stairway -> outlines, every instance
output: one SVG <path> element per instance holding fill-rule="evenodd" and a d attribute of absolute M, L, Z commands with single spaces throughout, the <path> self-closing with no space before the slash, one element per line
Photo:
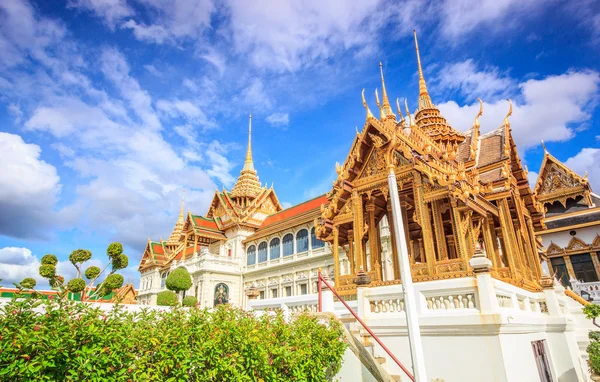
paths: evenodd
<path fill-rule="evenodd" d="M 394 382 L 401 381 L 401 375 L 390 374 L 389 369 L 387 366 L 388 359 L 384 356 L 376 354 L 374 341 L 368 333 L 361 330 L 360 325 L 354 317 L 350 316 L 339 319 L 344 325 L 347 331 L 347 340 L 350 349 L 360 360 L 362 364 L 370 373 L 374 381 L 383 382 Z"/>

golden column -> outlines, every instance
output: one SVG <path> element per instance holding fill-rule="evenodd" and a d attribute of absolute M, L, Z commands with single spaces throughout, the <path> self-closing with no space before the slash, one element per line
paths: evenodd
<path fill-rule="evenodd" d="M 378 280 L 383 280 L 381 270 L 380 251 L 378 247 L 378 239 L 377 241 L 378 228 L 375 223 L 375 207 L 374 198 L 372 198 L 367 201 L 366 206 L 366 210 L 368 214 L 369 226 L 369 236 L 370 256 L 371 270 L 375 270 L 377 275 Z"/>
<path fill-rule="evenodd" d="M 434 271 L 435 253 L 433 231 L 431 223 L 431 215 L 429 205 L 428 203 L 424 201 L 424 191 L 421 176 L 418 172 L 414 177 L 415 187 L 414 186 L 415 207 L 418 212 L 419 219 L 419 223 L 422 229 L 422 235 L 425 248 L 425 254 L 429 275 L 433 275 Z"/>
<path fill-rule="evenodd" d="M 366 264 L 363 263 L 363 248 L 362 241 L 364 228 L 363 219 L 363 208 L 362 197 L 357 191 L 353 191 L 352 196 L 353 207 L 353 211 L 354 249 L 354 255 L 356 262 L 356 272 L 359 272 Z"/>
<path fill-rule="evenodd" d="M 500 213 L 500 224 L 502 231 L 502 236 L 506 250 L 506 258 L 509 264 L 508 265 L 513 276 L 518 272 L 520 272 L 519 264 L 515 261 L 515 259 L 519 260 L 518 247 L 516 244 L 515 231 L 513 224 L 507 199 L 505 198 L 499 201 Z"/>
<path fill-rule="evenodd" d="M 443 220 L 441 212 L 441 205 L 442 201 L 433 201 L 432 203 L 434 226 L 435 234 L 436 236 L 437 252 L 439 255 L 439 260 L 448 260 L 448 255 L 446 239 L 443 224 Z"/>
<path fill-rule="evenodd" d="M 348 249 L 347 253 L 347 257 L 349 262 L 350 270 L 350 274 L 352 275 L 357 273 L 355 266 L 354 252 L 353 247 L 353 230 L 348 230 L 347 233 Z"/>
<path fill-rule="evenodd" d="M 468 249 L 466 239 L 466 232 L 464 232 L 462 225 L 462 219 L 460 210 L 458 206 L 458 202 L 453 199 L 451 202 L 452 218 L 452 222 L 454 230 L 455 238 L 456 243 L 460 258 L 463 260 L 463 264 L 466 270 L 467 269 L 468 263 Z"/>
<path fill-rule="evenodd" d="M 334 225 L 332 232 L 333 230 L 333 246 L 334 268 L 334 281 L 336 286 L 340 285 L 339 284 L 339 277 L 340 273 L 339 266 L 339 232 L 338 228 Z"/>
<path fill-rule="evenodd" d="M 482 230 L 484 241 L 485 249 L 487 256 L 492 262 L 494 268 L 499 268 L 501 264 L 500 258 L 498 253 L 497 253 L 493 235 L 492 236 L 493 224 L 493 218 L 489 215 L 484 218 L 482 225 Z"/>

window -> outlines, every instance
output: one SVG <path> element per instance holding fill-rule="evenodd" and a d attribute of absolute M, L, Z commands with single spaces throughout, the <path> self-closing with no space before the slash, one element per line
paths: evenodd
<path fill-rule="evenodd" d="M 306 229 L 302 229 L 297 233 L 296 238 L 296 249 L 298 253 L 307 251 L 308 249 L 308 232 Z"/>
<path fill-rule="evenodd" d="M 225 283 L 220 283 L 215 286 L 214 301 L 214 306 L 220 305 L 223 304 L 227 304 L 228 302 L 229 295 L 228 294 L 228 287 Z"/>
<path fill-rule="evenodd" d="M 161 275 L 161 288 L 165 288 L 166 279 L 167 275 L 167 272 L 166 272 Z"/>
<path fill-rule="evenodd" d="M 258 247 L 258 261 L 259 263 L 266 262 L 267 260 L 267 241 L 260 243 Z"/>
<path fill-rule="evenodd" d="M 565 262 L 563 257 L 550 258 L 552 267 L 553 273 L 556 273 L 556 276 L 563 286 L 570 286 L 568 272 L 566 267 Z"/>
<path fill-rule="evenodd" d="M 583 282 L 594 282 L 598 281 L 598 276 L 595 270 L 590 254 L 583 254 L 579 255 L 572 255 L 570 258 L 573 268 L 575 275 L 576 280 L 583 280 Z"/>
<path fill-rule="evenodd" d="M 290 234 L 286 234 L 283 239 L 283 256 L 289 256 L 293 254 L 293 236 L 290 232 Z"/>
<path fill-rule="evenodd" d="M 311 230 L 311 248 L 314 249 L 322 248 L 325 244 L 324 242 L 317 238 L 315 233 L 315 229 L 314 226 Z"/>
<path fill-rule="evenodd" d="M 228 249 L 228 257 L 231 257 L 232 253 L 232 250 L 230 249 Z"/>
<path fill-rule="evenodd" d="M 256 247 L 253 245 L 249 247 L 247 251 L 247 265 L 252 265 L 256 263 Z"/>
<path fill-rule="evenodd" d="M 270 247 L 270 259 L 272 260 L 276 259 L 280 257 L 280 239 L 278 238 L 274 238 L 276 239 L 271 240 L 269 247 Z"/>
<path fill-rule="evenodd" d="M 300 294 L 302 295 L 306 295 L 307 293 L 307 284 L 301 284 L 300 287 Z"/>
<path fill-rule="evenodd" d="M 260 291 L 259 294 L 259 299 L 263 300 L 265 296 L 265 292 L 264 291 Z"/>
<path fill-rule="evenodd" d="M 292 296 L 292 287 L 290 286 L 286 286 L 285 289 L 285 296 L 288 297 Z"/>
<path fill-rule="evenodd" d="M 278 291 L 275 287 L 275 289 L 272 289 L 271 292 L 271 297 L 273 298 L 277 298 L 278 296 Z"/>
<path fill-rule="evenodd" d="M 547 355 L 546 348 L 545 340 L 539 340 L 537 341 L 532 341 L 532 345 L 535 359 L 539 374 L 541 382 L 552 382 L 553 380 L 549 365 L 549 360 Z"/>

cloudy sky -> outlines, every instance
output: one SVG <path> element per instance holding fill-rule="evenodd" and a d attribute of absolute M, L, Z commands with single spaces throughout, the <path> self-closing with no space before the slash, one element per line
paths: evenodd
<path fill-rule="evenodd" d="M 327 1 L 161 0 L 83 0 L 51 1 L 0 0 L 0 277 L 5 285 L 36 273 L 40 257 L 53 252 L 63 261 L 74 248 L 91 249 L 98 264 L 106 261 L 105 248 L 112 241 L 122 241 L 131 260 L 125 278 L 137 282 L 137 265 L 147 238 L 168 237 L 178 214 L 182 190 L 186 189 L 186 207 L 197 214 L 205 214 L 214 189 L 231 188 L 243 164 L 248 114 L 253 113 L 253 155 L 261 181 L 273 186 L 285 207 L 326 192 L 334 179 L 334 162 L 344 160 L 356 130 L 365 122 L 360 93 L 365 87 L 371 107 L 375 109 L 374 90 L 379 84 L 379 61 L 383 63 L 389 97 L 405 99 L 414 110 L 418 93 L 412 29 L 417 28 L 425 74 L 432 97 L 455 129 L 468 130 L 477 111 L 477 96 L 484 100 L 483 132 L 498 127 L 507 111 L 507 97 L 515 103 L 511 126 L 524 160 L 535 180 L 543 152 L 539 142 L 544 139 L 549 150 L 579 173 L 588 171 L 593 187 L 600 192 L 600 112 L 597 106 L 600 82 L 600 4 L 592 0 L 573 2 L 553 0 L 448 0 L 425 3 L 419 0 L 389 1 L 331 0 Z M 61 272 L 69 276 L 72 269 L 63 262 Z"/>

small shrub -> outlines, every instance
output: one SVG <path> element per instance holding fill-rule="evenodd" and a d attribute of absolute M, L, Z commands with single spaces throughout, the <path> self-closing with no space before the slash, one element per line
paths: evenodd
<path fill-rule="evenodd" d="M 41 260 L 41 264 L 56 265 L 58 262 L 58 260 L 56 256 L 52 254 L 46 254 L 48 255 L 44 255 Z"/>
<path fill-rule="evenodd" d="M 174 306 L 178 305 L 178 298 L 176 294 L 172 291 L 163 291 L 158 293 L 157 298 L 157 305 L 162 306 Z"/>
<path fill-rule="evenodd" d="M 31 278 L 25 278 L 20 282 L 20 286 L 25 289 L 34 289 L 37 283 L 35 279 Z"/>
<path fill-rule="evenodd" d="M 79 278 L 75 278 L 75 279 L 70 280 L 67 285 L 67 289 L 71 292 L 74 293 L 78 293 L 82 292 L 85 288 L 86 287 L 86 283 L 83 279 Z"/>
<path fill-rule="evenodd" d="M 39 273 L 42 277 L 51 279 L 55 276 L 56 272 L 56 268 L 54 265 L 48 264 L 42 264 L 39 269 Z"/>
<path fill-rule="evenodd" d="M 197 298 L 193 296 L 185 296 L 182 301 L 182 305 L 188 307 L 195 307 L 197 304 Z"/>
<path fill-rule="evenodd" d="M 107 254 L 110 258 L 114 259 L 115 258 L 123 253 L 123 248 L 121 244 L 117 242 L 113 242 L 108 246 L 107 250 Z"/>
<path fill-rule="evenodd" d="M 113 274 L 109 276 L 108 276 L 106 280 L 105 279 L 104 287 L 112 291 L 112 290 L 120 288 L 123 284 L 124 280 L 123 276 L 119 274 Z"/>
<path fill-rule="evenodd" d="M 73 265 L 82 263 L 91 259 L 92 255 L 91 251 L 83 249 L 77 249 L 72 252 L 69 256 L 69 259 Z"/>
<path fill-rule="evenodd" d="M 85 274 L 86 278 L 89 280 L 96 278 L 100 273 L 101 271 L 99 267 L 95 266 L 91 266 L 86 269 Z"/>
<path fill-rule="evenodd" d="M 187 290 L 191 287 L 192 283 L 191 277 L 189 273 L 186 268 L 182 267 L 176 269 L 169 274 L 166 279 L 166 288 L 173 291 L 178 292 Z"/>
<path fill-rule="evenodd" d="M 114 257 L 113 260 L 113 269 L 116 270 L 123 269 L 127 267 L 128 265 L 128 258 L 125 254 L 121 254 L 119 255 Z"/>

